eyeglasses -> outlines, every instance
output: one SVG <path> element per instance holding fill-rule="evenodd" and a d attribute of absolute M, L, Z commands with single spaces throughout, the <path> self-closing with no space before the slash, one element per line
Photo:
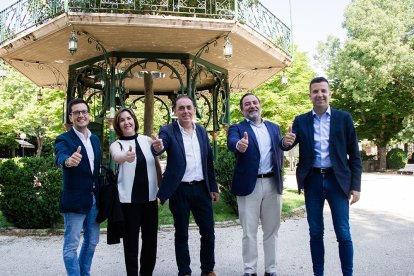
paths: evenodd
<path fill-rule="evenodd" d="M 70 115 L 77 116 L 78 116 L 82 114 L 83 115 L 89 114 L 88 110 L 82 110 L 78 111 L 74 111 L 70 113 Z"/>

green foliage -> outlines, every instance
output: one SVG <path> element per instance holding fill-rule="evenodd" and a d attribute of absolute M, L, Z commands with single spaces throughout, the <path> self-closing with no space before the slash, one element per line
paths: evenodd
<path fill-rule="evenodd" d="M 238 215 L 237 201 L 235 196 L 231 192 L 232 177 L 235 164 L 235 158 L 234 154 L 226 149 L 220 149 L 217 159 L 215 163 L 215 172 L 218 184 L 220 188 L 220 196 L 223 201 L 233 210 L 234 214 Z"/>
<path fill-rule="evenodd" d="M 45 140 L 53 140 L 62 130 L 62 111 L 64 99 L 64 91 L 48 89 L 40 89 L 19 73 L 8 67 L 8 75 L 0 83 L 0 110 L 3 110 L 0 114 L 0 145 L 12 148 L 17 148 L 17 144 L 15 140 L 19 138 L 19 133 L 23 132 L 27 134 L 28 140 L 32 140 L 31 137 L 35 138 L 37 145 L 37 156 L 41 155 L 42 148 Z M 37 98 L 38 93 L 42 93 L 42 99 L 40 102 Z"/>
<path fill-rule="evenodd" d="M 324 61 L 325 68 L 332 83 L 333 97 L 332 105 L 337 108 L 349 111 L 354 119 L 359 139 L 366 139 L 375 143 L 379 151 L 380 169 L 385 169 L 385 149 L 391 140 L 398 139 L 398 134 L 409 124 L 405 123 L 407 117 L 411 116 L 414 105 L 414 95 L 411 90 L 414 85 L 414 50 L 409 41 L 402 39 L 412 27 L 414 20 L 414 0 L 361 0 L 353 2 L 346 8 L 344 25 L 348 32 L 348 38 L 342 46 L 337 38 L 329 37 L 327 43 L 319 45 L 319 60 Z"/>
<path fill-rule="evenodd" d="M 315 73 L 308 64 L 309 60 L 305 54 L 297 51 L 295 53 L 295 60 L 286 68 L 284 72 L 280 72 L 268 81 L 251 92 L 256 95 L 261 100 L 262 114 L 262 118 L 278 124 L 281 128 L 283 134 L 287 131 L 288 127 L 292 125 L 294 117 L 300 114 L 311 110 L 312 105 L 309 99 L 309 83 L 312 78 L 315 77 Z M 237 123 L 244 119 L 240 110 L 239 101 L 246 91 L 242 93 L 231 93 L 230 98 L 230 110 L 231 124 Z M 284 73 L 288 79 L 288 84 L 281 84 L 281 78 Z"/>
<path fill-rule="evenodd" d="M 4 160 L 0 165 L 0 209 L 7 220 L 15 226 L 21 228 L 47 228 L 52 227 L 60 220 L 61 216 L 59 212 L 59 202 L 62 177 L 62 173 L 60 169 L 53 167 L 52 158 L 31 157 L 19 158 Z"/>
<path fill-rule="evenodd" d="M 405 152 L 401 149 L 397 148 L 393 148 L 395 149 L 392 149 L 388 152 L 386 157 L 387 163 L 387 168 L 390 169 L 399 169 L 404 167 L 407 162 L 407 158 Z"/>
<path fill-rule="evenodd" d="M 375 155 L 369 155 L 365 152 L 367 151 L 362 150 L 361 152 L 360 150 L 361 159 L 362 161 L 375 160 Z"/>

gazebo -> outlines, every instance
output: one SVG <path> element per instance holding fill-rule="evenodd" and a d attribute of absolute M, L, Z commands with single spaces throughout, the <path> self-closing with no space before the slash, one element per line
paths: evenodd
<path fill-rule="evenodd" d="M 39 86 L 57 88 L 66 90 L 66 103 L 76 97 L 85 98 L 90 104 L 93 115 L 91 127 L 103 140 L 104 129 L 108 129 L 110 143 L 115 139 L 113 129 L 105 126 L 114 116 L 116 110 L 121 107 L 133 108 L 143 123 L 145 133 L 149 134 L 159 127 L 153 125 L 154 120 L 165 124 L 174 119 L 169 103 L 179 94 L 187 94 L 196 98 L 199 122 L 209 130 L 215 142 L 221 126 L 229 123 L 229 96 L 231 92 L 252 90 L 292 63 L 292 41 L 290 29 L 257 0 L 36 0 L 20 0 L 0 13 L 0 58 Z"/>

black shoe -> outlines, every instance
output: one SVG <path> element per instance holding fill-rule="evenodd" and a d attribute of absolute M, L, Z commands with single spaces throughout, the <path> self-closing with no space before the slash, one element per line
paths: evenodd
<path fill-rule="evenodd" d="M 243 276 L 257 276 L 257 273 L 244 273 Z"/>
<path fill-rule="evenodd" d="M 215 272 L 213 271 L 209 271 L 211 272 L 203 272 L 202 271 L 201 276 L 216 276 Z"/>
<path fill-rule="evenodd" d="M 266 272 L 264 275 L 267 276 L 277 276 L 275 272 L 269 273 Z"/>

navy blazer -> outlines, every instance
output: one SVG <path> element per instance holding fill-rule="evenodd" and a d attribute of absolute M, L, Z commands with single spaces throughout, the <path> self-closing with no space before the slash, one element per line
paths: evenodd
<path fill-rule="evenodd" d="M 162 201 L 169 199 L 177 189 L 180 184 L 185 173 L 186 167 L 187 166 L 186 161 L 184 145 L 182 135 L 177 122 L 172 123 L 161 127 L 159 134 L 159 138 L 163 140 L 164 150 L 158 153 L 158 155 L 165 151 L 167 152 L 167 165 L 163 177 L 161 185 L 158 192 L 157 197 Z M 196 132 L 200 148 L 203 173 L 204 178 L 208 192 L 218 192 L 218 188 L 215 176 L 212 151 L 206 129 L 196 123 Z M 154 152 L 153 147 L 152 150 Z"/>
<path fill-rule="evenodd" d="M 339 184 L 346 195 L 349 195 L 350 190 L 361 191 L 361 182 L 362 166 L 357 137 L 352 118 L 350 114 L 346 112 L 331 108 L 330 128 L 329 139 L 329 154 L 334 174 Z M 289 150 L 295 145 L 299 143 L 299 161 L 296 172 L 299 192 L 303 189 L 307 177 L 312 170 L 314 159 L 314 136 L 313 119 L 312 110 L 310 112 L 297 116 L 294 121 L 292 130 L 296 135 L 295 143 L 291 147 L 284 148 L 281 141 L 280 145 L 283 150 Z"/>
<path fill-rule="evenodd" d="M 85 214 L 89 212 L 92 206 L 93 200 L 93 188 L 95 185 L 95 192 L 96 202 L 99 203 L 99 178 L 101 154 L 99 138 L 95 135 L 92 134 L 90 138 L 94 153 L 94 172 L 91 171 L 90 164 L 85 147 L 73 129 L 72 127 L 70 130 L 58 136 L 55 141 L 55 155 L 54 164 L 63 169 L 63 183 L 60 201 L 60 213 L 71 212 Z M 74 167 L 66 167 L 64 164 L 65 160 L 68 158 L 77 150 L 78 146 L 81 146 L 81 155 L 83 156 L 78 166 Z"/>
<path fill-rule="evenodd" d="M 233 176 L 231 192 L 237 196 L 245 196 L 251 194 L 254 190 L 259 169 L 260 157 L 260 152 L 256 136 L 249 122 L 245 120 L 240 123 L 230 126 L 228 133 L 227 145 L 228 149 L 236 154 L 236 163 Z M 283 159 L 283 153 L 279 146 L 279 142 L 281 139 L 281 133 L 278 125 L 268 121 L 264 121 L 270 136 L 272 145 L 272 152 L 273 170 L 275 183 L 278 193 L 282 195 L 283 189 L 282 169 Z M 240 153 L 236 148 L 237 142 L 244 136 L 244 132 L 248 133 L 249 144 L 245 153 Z"/>

